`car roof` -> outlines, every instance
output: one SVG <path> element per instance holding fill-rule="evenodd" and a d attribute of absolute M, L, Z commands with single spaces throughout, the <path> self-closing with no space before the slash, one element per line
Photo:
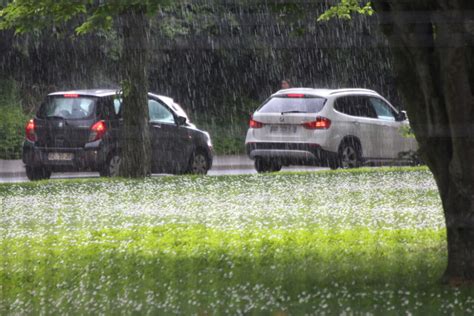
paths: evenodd
<path fill-rule="evenodd" d="M 80 90 L 71 90 L 54 92 L 47 95 L 50 96 L 58 96 L 70 94 L 75 94 L 85 96 L 104 97 L 116 95 L 121 93 L 121 89 L 84 89 Z M 158 98 L 164 102 L 168 105 L 175 103 L 172 98 L 152 93 L 148 93 L 148 95 L 154 97 Z"/>
<path fill-rule="evenodd" d="M 114 95 L 121 92 L 119 91 L 121 90 L 109 89 L 87 89 L 83 90 L 74 90 L 62 91 L 54 92 L 47 95 L 50 96 L 58 96 L 68 94 L 75 94 L 87 96 L 104 97 Z"/>
<path fill-rule="evenodd" d="M 306 88 L 301 87 L 297 88 L 293 88 L 280 90 L 273 94 L 272 97 L 284 94 L 293 93 L 297 93 L 308 94 L 322 97 L 327 98 L 334 95 L 343 94 L 361 93 L 366 94 L 370 94 L 380 96 L 377 92 L 373 90 L 360 88 L 350 88 L 330 89 L 326 89 Z"/>
<path fill-rule="evenodd" d="M 120 89 L 84 89 L 82 90 L 74 90 L 62 91 L 54 92 L 47 95 L 50 96 L 60 96 L 70 94 L 75 94 L 83 96 L 103 97 L 112 96 L 122 93 Z M 189 120 L 189 118 L 186 113 L 179 104 L 175 103 L 173 99 L 167 96 L 160 95 L 148 92 L 148 96 L 152 97 L 157 98 L 163 102 L 169 107 L 173 109 L 178 115 L 185 117 Z"/>

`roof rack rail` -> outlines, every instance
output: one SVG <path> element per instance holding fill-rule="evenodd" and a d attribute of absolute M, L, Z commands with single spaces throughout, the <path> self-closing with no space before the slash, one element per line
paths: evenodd
<path fill-rule="evenodd" d="M 339 93 L 350 92 L 368 92 L 378 94 L 376 91 L 368 89 L 362 88 L 344 88 L 342 89 L 338 89 L 333 91 L 329 93 L 331 95 Z"/>

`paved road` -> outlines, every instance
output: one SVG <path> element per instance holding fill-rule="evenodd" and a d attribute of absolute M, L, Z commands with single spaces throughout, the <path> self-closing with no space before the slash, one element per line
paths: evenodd
<path fill-rule="evenodd" d="M 253 163 L 247 156 L 239 155 L 230 155 L 228 156 L 216 156 L 214 159 L 213 168 L 207 173 L 211 176 L 230 175 L 255 174 L 257 173 L 254 168 Z M 0 182 L 4 183 L 13 182 L 22 182 L 29 181 L 26 176 L 23 163 L 19 160 L 0 160 Z M 51 178 L 55 179 L 76 178 L 84 178 L 99 177 L 98 173 L 94 172 L 76 172 L 74 173 L 53 173 Z M 295 167 L 285 167 L 281 170 L 292 171 L 311 171 L 320 170 L 326 168 L 306 167 Z M 152 175 L 156 177 L 161 175 Z"/>

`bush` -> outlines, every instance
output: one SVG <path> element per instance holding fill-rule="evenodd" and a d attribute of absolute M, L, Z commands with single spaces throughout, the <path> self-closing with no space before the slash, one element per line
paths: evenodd
<path fill-rule="evenodd" d="M 234 100 L 229 98 L 223 101 L 220 109 L 213 112 L 212 109 L 204 115 L 201 113 L 192 113 L 192 118 L 196 118 L 195 123 L 197 127 L 208 132 L 210 134 L 216 154 L 220 155 L 245 154 L 245 140 L 248 127 L 248 123 L 251 113 L 256 110 L 260 102 L 247 98 L 242 97 Z"/>
<path fill-rule="evenodd" d="M 216 154 L 221 155 L 228 155 L 243 154 L 245 151 L 245 137 L 247 129 L 247 122 L 242 123 L 238 122 L 231 123 L 227 122 L 223 122 L 215 123 L 213 119 L 211 123 L 208 122 L 196 123 L 199 128 L 209 132 L 213 145 Z"/>
<path fill-rule="evenodd" d="M 23 111 L 20 101 L 19 91 L 14 81 L 10 80 L 2 80 L 0 83 L 0 111 L 1 115 L 0 126 L 0 159 L 19 159 L 21 156 L 21 150 L 24 137 L 24 127 L 27 121 L 27 117 Z"/>

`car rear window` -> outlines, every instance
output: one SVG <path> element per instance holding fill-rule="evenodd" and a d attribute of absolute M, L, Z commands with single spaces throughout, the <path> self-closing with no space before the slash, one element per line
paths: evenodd
<path fill-rule="evenodd" d="M 58 97 L 48 97 L 42 105 L 37 113 L 38 117 L 44 118 L 53 117 L 58 117 L 66 119 L 84 119 L 88 118 L 93 115 L 95 108 L 96 98 L 92 97 L 80 96 L 62 96 Z"/>
<path fill-rule="evenodd" d="M 313 113 L 318 113 L 323 109 L 326 99 L 319 97 L 307 97 L 309 96 L 295 98 L 284 96 L 280 97 L 276 96 L 266 101 L 260 108 L 257 112 L 266 113 L 296 112 Z"/>

